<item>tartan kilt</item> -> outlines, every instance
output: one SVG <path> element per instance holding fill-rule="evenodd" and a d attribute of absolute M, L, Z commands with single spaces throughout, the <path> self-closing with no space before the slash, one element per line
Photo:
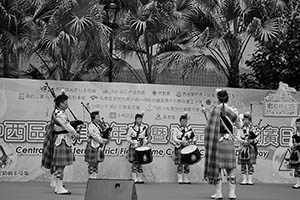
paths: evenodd
<path fill-rule="evenodd" d="M 135 149 L 131 146 L 133 145 L 129 145 L 129 151 L 128 149 L 127 159 L 129 162 L 130 163 L 136 163 L 137 162 L 136 153 Z"/>
<path fill-rule="evenodd" d="M 53 161 L 53 166 L 63 166 L 72 165 L 73 163 L 73 156 L 72 147 L 67 146 L 65 141 L 63 139 L 61 143 L 59 146 L 56 146 L 54 143 Z"/>
<path fill-rule="evenodd" d="M 219 143 L 219 168 L 232 169 L 236 168 L 236 167 L 235 149 L 233 141 L 224 139 L 223 141 Z"/>
<path fill-rule="evenodd" d="M 84 161 L 90 163 L 94 163 L 103 162 L 104 158 L 104 153 L 102 150 L 103 155 L 100 157 L 103 159 L 98 160 L 98 155 L 99 147 L 97 148 L 95 148 L 91 146 L 91 142 L 88 142 L 86 146 L 85 153 Z"/>
<path fill-rule="evenodd" d="M 248 160 L 241 160 L 240 156 L 240 152 L 239 154 L 238 159 L 238 163 L 239 165 L 244 164 L 242 165 L 247 164 L 245 165 L 250 164 L 256 164 L 257 154 L 253 146 L 251 144 L 249 147 L 250 150 L 249 151 L 250 157 L 249 155 L 250 159 Z M 242 147 L 239 151 L 239 152 L 241 151 Z"/>
<path fill-rule="evenodd" d="M 180 147 L 176 148 L 178 147 L 175 147 L 173 155 L 173 160 L 175 165 L 179 165 L 182 164 L 181 159 L 181 151 L 183 148 L 181 145 Z"/>
<path fill-rule="evenodd" d="M 288 165 L 286 166 L 290 169 L 292 169 L 299 170 L 300 166 L 300 159 L 297 155 L 296 157 L 292 155 L 295 155 L 299 153 L 300 151 L 300 147 L 298 147 L 293 149 L 292 150 L 290 156 Z"/>

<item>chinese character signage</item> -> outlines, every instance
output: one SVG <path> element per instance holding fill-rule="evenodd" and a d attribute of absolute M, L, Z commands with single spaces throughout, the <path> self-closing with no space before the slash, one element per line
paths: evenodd
<path fill-rule="evenodd" d="M 290 102 L 265 102 L 264 105 L 264 114 L 265 116 L 269 116 L 278 117 L 278 116 L 285 117 L 293 117 L 298 116 L 298 104 L 296 103 Z"/>

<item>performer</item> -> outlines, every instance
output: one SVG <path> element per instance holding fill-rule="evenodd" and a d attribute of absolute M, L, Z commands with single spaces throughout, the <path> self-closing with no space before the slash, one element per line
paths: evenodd
<path fill-rule="evenodd" d="M 132 173 L 132 177 L 135 183 L 142 184 L 144 183 L 143 178 L 143 172 L 142 163 L 141 165 L 136 157 L 136 153 L 135 149 L 138 147 L 144 146 L 148 144 L 150 142 L 149 137 L 147 126 L 142 123 L 144 113 L 139 113 L 135 115 L 135 121 L 133 125 L 128 128 L 127 137 L 127 141 L 129 142 L 128 159 L 129 162 L 133 164 L 131 169 Z"/>
<path fill-rule="evenodd" d="M 176 144 L 175 146 L 174 153 L 174 162 L 176 166 L 177 164 L 177 171 L 178 183 L 181 184 L 191 184 L 188 177 L 190 170 L 189 165 L 187 164 L 182 163 L 181 158 L 181 150 L 185 147 L 191 144 L 195 144 L 196 140 L 195 136 L 190 126 L 186 125 L 188 124 L 188 114 L 186 113 L 182 115 L 181 115 L 179 120 L 180 122 L 180 127 L 178 130 L 177 128 L 174 130 L 173 139 Z"/>
<path fill-rule="evenodd" d="M 100 116 L 98 111 L 95 111 L 91 113 L 91 122 L 88 126 L 88 131 L 87 136 L 88 134 L 88 140 L 85 151 L 85 160 L 88 164 L 88 168 L 89 178 L 93 179 L 97 178 L 98 171 L 98 167 L 99 163 L 104 161 L 104 149 L 105 145 L 103 145 L 108 143 L 108 139 L 105 139 L 101 137 L 101 131 L 103 131 L 103 126 L 99 124 L 101 123 Z"/>
<path fill-rule="evenodd" d="M 215 194 L 211 196 L 211 198 L 218 199 L 222 199 L 221 178 L 221 174 L 222 170 L 226 170 L 227 178 L 229 186 L 229 191 L 228 195 L 230 199 L 236 199 L 235 188 L 236 180 L 234 170 L 236 167 L 235 152 L 234 141 L 235 137 L 233 134 L 233 124 L 234 122 L 237 128 L 242 128 L 242 121 L 238 115 L 236 110 L 228 106 L 227 103 L 229 99 L 229 96 L 226 90 L 217 90 L 217 96 L 219 104 L 211 108 L 210 116 L 209 114 L 208 118 L 207 125 L 205 129 L 205 157 L 204 178 L 209 181 L 209 183 L 215 185 Z"/>
<path fill-rule="evenodd" d="M 289 161 L 288 167 L 294 169 L 294 176 L 296 180 L 296 184 L 292 187 L 295 189 L 300 189 L 300 118 L 297 118 L 295 122 L 296 129 L 294 133 L 291 137 L 290 140 L 289 145 L 291 149 L 291 153 L 290 157 L 288 161 Z"/>
<path fill-rule="evenodd" d="M 74 157 L 72 150 L 72 137 L 79 138 L 80 134 L 76 132 L 76 131 L 71 125 L 65 111 L 68 107 L 68 96 L 63 93 L 54 99 L 55 104 L 55 109 L 52 115 L 50 123 L 47 129 L 47 133 L 44 141 L 44 145 L 42 162 L 42 166 L 48 169 L 56 176 L 56 180 L 54 180 L 55 189 L 55 193 L 59 195 L 68 195 L 72 193 L 65 189 L 63 185 L 63 181 L 64 173 L 65 166 L 72 165 Z"/>
<path fill-rule="evenodd" d="M 238 140 L 240 141 L 241 145 L 239 152 L 238 163 L 241 167 L 242 176 L 243 180 L 240 184 L 243 185 L 253 185 L 253 180 L 254 166 L 252 165 L 256 164 L 256 161 L 258 152 L 257 147 L 258 140 L 257 136 L 254 131 L 254 128 L 252 122 L 252 117 L 250 113 L 251 112 L 246 112 L 243 116 L 243 125 L 242 129 L 238 131 Z"/>

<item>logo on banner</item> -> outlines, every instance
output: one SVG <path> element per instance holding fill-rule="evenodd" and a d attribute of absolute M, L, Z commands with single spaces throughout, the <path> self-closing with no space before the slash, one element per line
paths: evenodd
<path fill-rule="evenodd" d="M 264 99 L 263 110 L 264 116 L 268 116 L 287 117 L 293 117 L 298 116 L 298 104 L 299 102 L 293 97 L 291 93 L 296 91 L 295 90 L 294 88 L 290 88 L 287 84 L 281 82 L 280 81 L 278 90 L 274 93 L 269 93 Z"/>
<path fill-rule="evenodd" d="M 290 158 L 291 150 L 289 149 L 288 148 L 284 155 L 278 170 L 281 171 L 290 171 L 292 170 L 288 168 L 288 162 L 289 164 L 288 159 Z"/>

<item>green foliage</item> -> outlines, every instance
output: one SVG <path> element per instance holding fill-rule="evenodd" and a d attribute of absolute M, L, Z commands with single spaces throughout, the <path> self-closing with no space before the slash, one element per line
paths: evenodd
<path fill-rule="evenodd" d="M 257 51 L 253 54 L 253 58 L 245 63 L 253 70 L 254 74 L 256 80 L 262 88 L 277 89 L 280 81 L 287 83 L 292 87 L 295 87 L 296 89 L 300 89 L 300 78 L 299 80 L 300 72 L 300 24 L 299 3 L 296 7 L 294 3 L 294 6 L 290 7 L 290 10 L 286 12 L 283 19 L 284 23 L 284 28 L 281 34 L 277 39 L 273 40 L 268 43 L 261 43 Z"/>
<path fill-rule="evenodd" d="M 171 41 L 181 49 L 167 52 L 160 56 L 164 58 L 162 68 L 174 66 L 181 66 L 186 73 L 201 68 L 214 70 L 225 75 L 228 80 L 228 86 L 233 87 L 240 87 L 239 74 L 240 67 L 245 50 L 248 46 L 251 38 L 255 38 L 258 42 L 268 42 L 277 37 L 280 31 L 280 10 L 278 6 L 274 1 L 258 0 L 225 0 L 219 1 L 207 0 L 203 1 L 197 0 L 191 0 L 188 5 L 190 5 L 189 9 L 182 13 L 184 24 L 182 29 L 179 35 L 184 36 Z"/>

